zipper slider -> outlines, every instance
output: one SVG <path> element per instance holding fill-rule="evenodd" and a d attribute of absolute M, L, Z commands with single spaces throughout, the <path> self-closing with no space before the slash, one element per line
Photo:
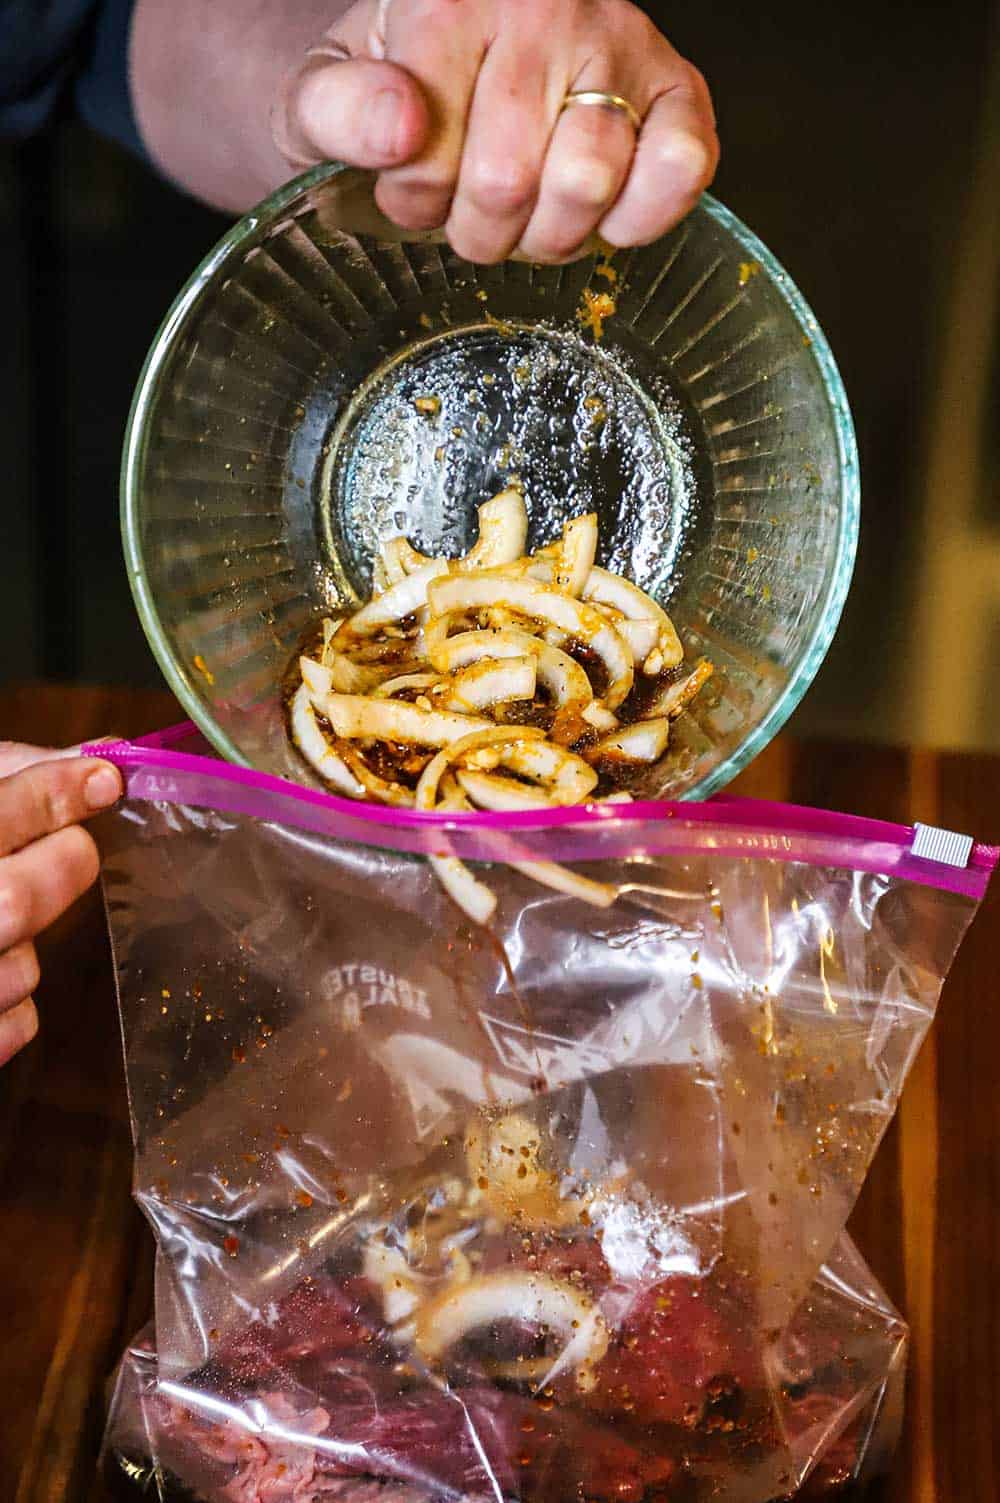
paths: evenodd
<path fill-rule="evenodd" d="M 963 869 L 968 866 L 974 844 L 973 837 L 936 827 L 915 823 L 911 850 L 912 856 Z"/>

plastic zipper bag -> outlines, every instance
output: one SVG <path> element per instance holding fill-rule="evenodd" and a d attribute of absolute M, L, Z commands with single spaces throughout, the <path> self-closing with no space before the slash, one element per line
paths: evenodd
<path fill-rule="evenodd" d="M 135 1194 L 157 1237 L 155 1331 L 122 1364 L 104 1460 L 161 1492 L 215 1503 L 383 1497 L 389 1503 L 468 1497 L 548 1502 L 829 1497 L 883 1467 L 898 1425 L 905 1331 L 843 1229 L 998 853 L 957 836 L 751 801 L 618 805 L 450 818 L 363 806 L 185 752 L 185 729 L 148 743 L 100 748 L 124 770 L 128 795 L 107 826 L 103 877 L 114 946 L 135 1146 Z M 473 923 L 440 883 L 441 860 L 462 862 L 497 898 L 490 925 Z M 600 906 L 572 883 L 552 886 L 553 865 L 601 885 Z"/>

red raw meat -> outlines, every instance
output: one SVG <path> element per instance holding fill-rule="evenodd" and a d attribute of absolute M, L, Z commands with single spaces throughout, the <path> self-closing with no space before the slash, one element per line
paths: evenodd
<path fill-rule="evenodd" d="M 236 1383 L 255 1383 L 266 1377 L 273 1383 L 294 1364 L 310 1357 L 356 1354 L 368 1359 L 391 1353 L 381 1324 L 377 1296 L 366 1279 L 356 1277 L 339 1282 L 325 1276 L 301 1283 L 276 1305 L 267 1321 L 256 1321 L 218 1351 L 215 1360 L 227 1369 Z"/>
<path fill-rule="evenodd" d="M 672 1275 L 641 1294 L 628 1311 L 598 1372 L 599 1384 L 588 1400 L 589 1407 L 605 1414 L 627 1413 L 640 1423 L 698 1425 L 707 1417 L 712 1407 L 761 1384 L 762 1378 L 747 1334 L 753 1330 L 753 1311 L 746 1294 L 720 1277 L 703 1279 Z"/>
<path fill-rule="evenodd" d="M 610 1503 L 638 1503 L 648 1492 L 664 1488 L 674 1474 L 674 1463 L 650 1448 L 647 1452 L 606 1426 L 563 1409 L 546 1409 L 535 1401 L 486 1387 L 451 1394 L 423 1388 L 384 1403 L 338 1407 L 334 1415 L 321 1406 L 298 1414 L 285 1395 L 260 1393 L 258 1401 L 269 1417 L 265 1432 L 252 1435 L 235 1424 L 207 1422 L 199 1415 L 194 1390 L 188 1406 L 171 1401 L 161 1404 L 161 1422 L 174 1440 L 182 1439 L 207 1459 L 234 1464 L 238 1469 L 224 1490 L 233 1503 L 288 1503 L 320 1490 L 320 1479 L 371 1475 L 424 1487 L 432 1494 L 521 1496 L 542 1503 L 569 1498 L 603 1499 Z"/>

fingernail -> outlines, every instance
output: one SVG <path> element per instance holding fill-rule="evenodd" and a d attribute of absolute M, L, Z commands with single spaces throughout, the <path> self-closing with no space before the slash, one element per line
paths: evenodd
<path fill-rule="evenodd" d="M 122 792 L 121 776 L 115 768 L 105 765 L 92 772 L 86 780 L 84 790 L 85 801 L 90 808 L 95 810 L 108 807 L 118 800 Z"/>
<path fill-rule="evenodd" d="M 393 89 L 382 89 L 372 100 L 365 123 L 365 134 L 367 145 L 372 152 L 390 158 L 398 154 L 402 119 L 402 102 L 400 93 Z"/>

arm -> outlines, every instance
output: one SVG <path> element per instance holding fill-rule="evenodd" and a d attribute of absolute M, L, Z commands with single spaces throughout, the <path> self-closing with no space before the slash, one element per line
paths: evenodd
<path fill-rule="evenodd" d="M 275 146 L 271 129 L 271 110 L 284 78 L 349 7 L 345 0 L 151 0 L 136 0 L 131 39 L 131 83 L 140 129 L 150 153 L 165 174 L 194 195 L 221 209 L 239 212 L 249 208 L 289 177 L 292 171 Z M 339 115 L 351 125 L 345 139 L 323 145 L 341 149 L 318 152 L 316 157 L 342 155 L 357 165 L 379 167 L 407 160 L 420 146 L 426 131 L 426 111 L 420 90 L 408 74 L 388 63 L 356 62 L 337 74 Z M 371 106 L 388 91 L 384 129 Z"/>
<path fill-rule="evenodd" d="M 220 208 L 237 211 L 256 203 L 289 175 L 270 134 L 269 110 L 284 74 L 332 20 L 331 10 L 346 8 L 328 0 L 208 0 L 137 0 L 133 17 L 130 55 L 132 88 L 140 131 L 151 155 L 166 175 L 196 196 Z"/>

